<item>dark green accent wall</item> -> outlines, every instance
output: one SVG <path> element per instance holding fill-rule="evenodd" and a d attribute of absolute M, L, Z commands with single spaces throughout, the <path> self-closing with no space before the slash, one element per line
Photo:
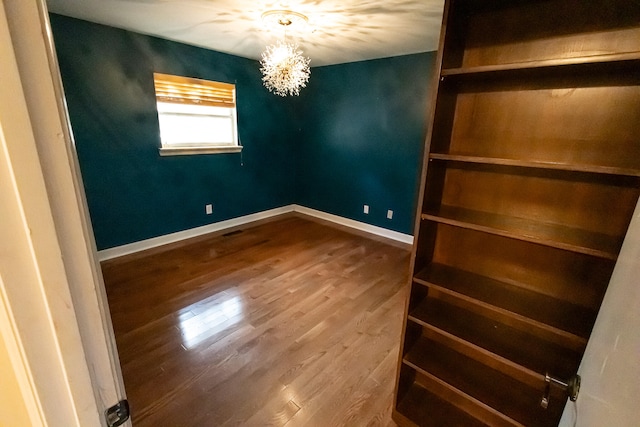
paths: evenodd
<path fill-rule="evenodd" d="M 251 60 L 57 15 L 51 15 L 51 22 L 91 217 L 98 249 L 105 249 L 294 203 L 294 189 L 292 138 L 287 131 L 291 113 L 290 102 L 277 102 L 262 86 L 258 63 Z M 237 88 L 239 133 L 244 149 L 242 155 L 230 154 L 159 157 L 160 143 L 153 80 L 153 71 L 171 74 L 235 83 Z M 206 203 L 214 203 L 213 215 L 205 215 Z"/>
<path fill-rule="evenodd" d="M 425 113 L 435 54 L 430 53 L 314 68 L 309 85 L 299 97 L 282 98 L 269 93 L 262 85 L 258 62 L 243 58 L 58 15 L 50 15 L 65 92 L 98 249 L 113 247 L 295 203 L 411 235 L 421 152 L 425 134 Z M 239 132 L 244 154 L 226 154 L 160 157 L 158 150 L 160 143 L 152 75 L 153 71 L 233 83 L 237 86 Z M 214 215 L 206 215 L 204 207 L 208 203 L 214 204 Z M 386 209 L 394 209 L 394 220 L 385 220 Z M 364 203 L 371 205 L 371 215 L 361 214 Z"/>
<path fill-rule="evenodd" d="M 301 98 L 300 110 L 304 111 L 298 157 L 296 200 L 301 205 L 408 234 L 412 234 L 426 128 L 426 117 L 435 61 L 435 52 L 314 68 L 308 87 Z M 365 204 L 370 205 L 370 212 L 367 216 L 362 211 Z M 393 210 L 393 220 L 386 219 L 387 210 Z"/>

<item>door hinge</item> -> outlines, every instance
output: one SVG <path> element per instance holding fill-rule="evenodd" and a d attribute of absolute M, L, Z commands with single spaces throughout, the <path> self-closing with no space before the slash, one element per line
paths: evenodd
<path fill-rule="evenodd" d="M 128 401 L 125 399 L 119 402 L 115 405 L 109 408 L 105 412 L 105 416 L 107 423 L 107 427 L 116 427 L 121 425 L 129 419 L 130 413 Z"/>

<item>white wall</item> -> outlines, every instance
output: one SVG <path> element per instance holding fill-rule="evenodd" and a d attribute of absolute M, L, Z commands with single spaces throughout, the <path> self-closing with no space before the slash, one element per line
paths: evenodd
<path fill-rule="evenodd" d="M 577 402 L 568 404 L 560 425 L 566 427 L 576 425 L 580 427 L 590 426 L 597 427 L 633 427 L 640 426 L 640 200 L 637 206 L 608 289 L 586 350 L 579 372 L 582 377 L 582 385 Z"/>

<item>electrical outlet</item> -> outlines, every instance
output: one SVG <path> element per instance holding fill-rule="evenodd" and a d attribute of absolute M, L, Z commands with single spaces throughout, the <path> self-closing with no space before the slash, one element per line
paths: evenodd
<path fill-rule="evenodd" d="M 212 214 L 213 210 L 213 205 L 211 204 L 207 204 L 205 207 L 206 214 L 208 215 Z"/>
<path fill-rule="evenodd" d="M 364 204 L 363 209 L 364 214 L 369 214 L 369 205 L 365 205 Z"/>
<path fill-rule="evenodd" d="M 393 212 L 392 210 L 388 210 L 387 213 L 387 219 L 391 220 L 393 217 Z"/>

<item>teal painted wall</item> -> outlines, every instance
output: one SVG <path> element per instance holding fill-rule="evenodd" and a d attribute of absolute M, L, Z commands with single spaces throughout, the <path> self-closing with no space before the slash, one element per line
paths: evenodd
<path fill-rule="evenodd" d="M 291 115 L 290 103 L 275 100 L 262 85 L 258 62 L 247 59 L 52 14 L 51 21 L 73 130 L 98 249 L 113 247 L 293 203 L 294 192 L 292 140 L 285 125 Z M 244 149 L 242 154 L 229 154 L 159 157 L 160 143 L 153 80 L 153 71 L 233 83 L 237 87 L 239 133 Z M 206 203 L 214 203 L 213 215 L 205 215 Z"/>
<path fill-rule="evenodd" d="M 422 147 L 426 132 L 425 115 L 434 53 L 428 53 L 312 69 L 311 81 L 300 97 L 282 98 L 271 94 L 262 86 L 259 65 L 256 61 L 52 14 L 51 22 L 97 246 L 101 250 L 295 203 L 401 232 L 411 234 Z M 153 71 L 233 83 L 237 85 L 239 132 L 244 149 L 242 154 L 160 157 L 158 151 L 160 143 L 152 75 Z M 363 203 L 371 204 L 371 215 L 361 215 Z M 214 203 L 214 215 L 206 215 L 204 205 Z M 386 209 L 394 209 L 394 220 L 385 220 Z"/>
<path fill-rule="evenodd" d="M 419 54 L 314 68 L 309 84 L 300 100 L 299 110 L 303 111 L 301 144 L 299 143 L 296 196 L 299 204 L 333 214 L 412 235 L 424 141 L 426 136 L 426 117 L 436 56 L 434 52 Z M 362 211 L 365 204 L 370 205 L 370 212 L 367 216 Z M 387 210 L 393 210 L 393 220 L 386 219 Z"/>

